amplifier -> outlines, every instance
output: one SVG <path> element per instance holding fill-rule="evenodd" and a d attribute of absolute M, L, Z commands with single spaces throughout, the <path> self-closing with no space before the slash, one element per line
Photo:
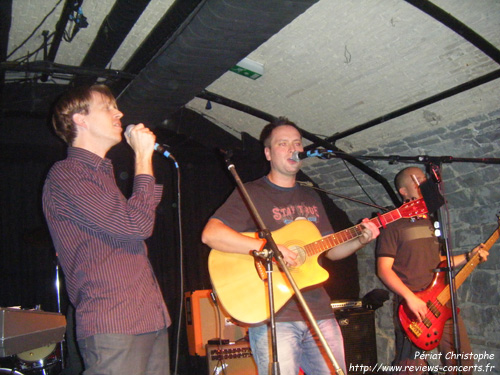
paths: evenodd
<path fill-rule="evenodd" d="M 211 297 L 212 290 L 200 290 L 185 293 L 186 318 L 186 322 L 189 350 L 189 355 L 206 356 L 205 346 L 209 340 L 216 338 L 223 339 L 234 342 L 239 340 L 246 336 L 247 328 L 236 324 L 229 318 L 229 314 L 219 305 L 214 303 Z"/>
<path fill-rule="evenodd" d="M 251 350 L 248 342 L 244 341 L 232 344 L 224 345 L 206 345 L 206 349 L 208 368 L 208 375 L 220 374 L 231 375 L 258 375 L 257 367 L 253 358 Z"/>
<path fill-rule="evenodd" d="M 377 353 L 375 327 L 375 314 L 373 310 L 367 310 L 359 307 L 358 309 L 334 310 L 335 315 L 340 326 L 342 332 L 344 344 L 347 370 L 353 365 L 375 366 L 377 362 Z M 361 372 L 350 372 L 350 374 L 361 374 Z"/>
<path fill-rule="evenodd" d="M 331 301 L 331 307 L 334 311 L 337 310 L 341 310 L 357 308 L 362 308 L 362 300 L 334 300 L 336 301 Z"/>

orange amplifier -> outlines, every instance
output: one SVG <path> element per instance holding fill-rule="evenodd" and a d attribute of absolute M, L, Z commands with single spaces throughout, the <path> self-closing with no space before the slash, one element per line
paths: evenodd
<path fill-rule="evenodd" d="M 189 349 L 189 354 L 192 355 L 206 356 L 206 346 L 209 340 L 216 339 L 221 339 L 227 342 L 233 342 L 245 337 L 247 328 L 241 325 L 236 325 L 222 307 L 215 303 L 211 296 L 212 290 L 201 290 L 185 293 L 186 321 Z"/>

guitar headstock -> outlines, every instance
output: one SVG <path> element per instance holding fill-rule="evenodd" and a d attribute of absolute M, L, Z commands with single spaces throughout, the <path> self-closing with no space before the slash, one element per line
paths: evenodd
<path fill-rule="evenodd" d="M 427 207 L 423 198 L 419 198 L 421 199 L 414 200 L 409 202 L 402 205 L 398 210 L 403 218 L 409 218 L 420 215 L 426 214 L 429 212 L 428 211 Z"/>

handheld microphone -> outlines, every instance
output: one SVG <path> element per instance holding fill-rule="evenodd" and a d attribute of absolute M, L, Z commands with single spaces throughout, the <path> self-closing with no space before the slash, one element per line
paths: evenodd
<path fill-rule="evenodd" d="M 315 149 L 307 151 L 300 152 L 298 151 L 294 151 L 291 157 L 291 159 L 297 162 L 304 159 L 311 157 L 316 157 L 324 159 L 328 159 L 329 157 L 333 152 L 333 151 L 321 148 L 319 149 Z"/>
<path fill-rule="evenodd" d="M 165 145 L 161 145 L 157 143 L 155 143 L 154 146 L 154 150 L 166 157 L 168 158 L 172 158 L 173 160 L 173 157 L 169 151 L 167 149 Z M 125 134 L 128 138 L 130 137 L 132 129 L 137 125 L 131 124 L 126 127 Z"/>

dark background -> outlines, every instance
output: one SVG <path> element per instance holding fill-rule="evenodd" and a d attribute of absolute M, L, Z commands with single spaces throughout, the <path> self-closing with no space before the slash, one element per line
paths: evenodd
<path fill-rule="evenodd" d="M 161 287 L 173 321 L 171 329 L 172 364 L 175 353 L 178 327 L 180 323 L 179 370 L 195 371 L 191 366 L 205 366 L 205 358 L 189 358 L 185 325 L 185 315 L 179 316 L 183 292 L 211 289 L 207 260 L 210 249 L 201 243 L 201 232 L 211 214 L 220 206 L 235 187 L 234 179 L 228 170 L 220 150 L 207 148 L 190 139 L 156 128 L 157 139 L 159 143 L 175 142 L 176 146 L 172 151 L 176 161 L 155 153 L 153 161 L 157 182 L 164 185 L 163 199 L 158 207 L 154 233 L 147 241 L 150 259 Z M 44 135 L 38 138 L 39 144 L 28 147 L 13 142 L 2 151 L 1 208 L 2 218 L 1 271 L 4 281 L 1 285 L 0 306 L 30 308 L 39 305 L 42 310 L 58 312 L 58 291 L 55 285 L 57 259 L 43 215 L 41 203 L 41 193 L 46 174 L 55 161 L 65 158 L 67 148 L 52 132 L 46 119 L 28 120 L 32 126 L 44 127 Z M 339 262 L 325 261 L 324 265 L 332 275 L 326 284 L 332 299 L 356 299 L 360 296 L 356 255 Z M 232 160 L 242 181 L 250 181 L 267 173 L 268 165 L 259 142 L 248 136 L 244 146 L 234 150 Z M 109 151 L 108 156 L 113 162 L 117 184 L 126 197 L 131 193 L 133 170 L 133 153 L 127 144 L 123 142 Z M 339 230 L 352 225 L 343 211 L 337 208 L 330 199 L 322 196 L 335 229 Z M 63 282 L 59 292 L 61 299 L 61 313 L 67 314 L 68 302 L 64 287 L 64 274 L 60 272 Z M 309 179 L 302 172 L 299 177 L 303 180 Z M 68 322 L 69 329 L 73 323 L 70 315 Z M 29 124 L 23 124 L 29 130 Z"/>

